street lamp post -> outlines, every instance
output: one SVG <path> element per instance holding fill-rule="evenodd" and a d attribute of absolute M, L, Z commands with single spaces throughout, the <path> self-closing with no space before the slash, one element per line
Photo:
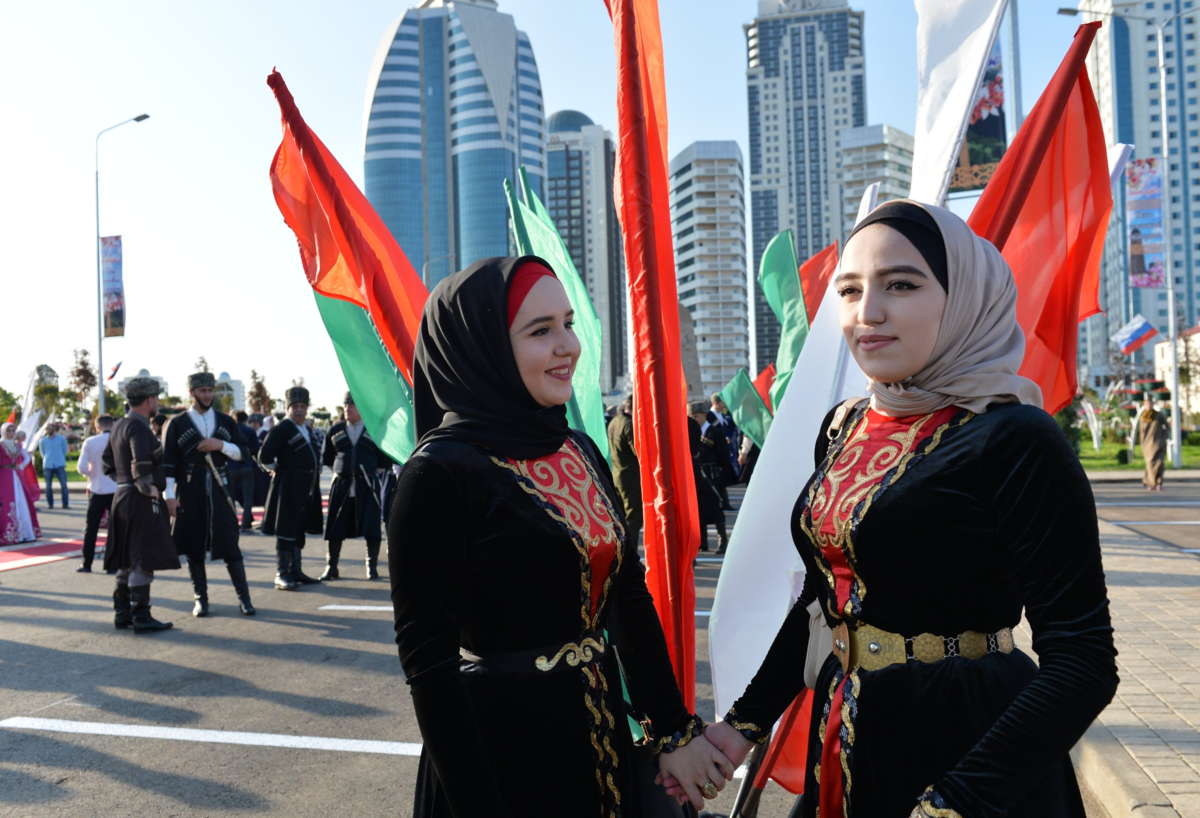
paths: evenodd
<path fill-rule="evenodd" d="M 448 259 L 455 259 L 455 253 L 450 253 L 446 255 L 428 260 L 423 264 L 421 276 L 423 284 L 428 288 L 427 273 L 429 265 L 433 262 Z"/>
<path fill-rule="evenodd" d="M 104 384 L 102 344 L 104 335 L 104 322 L 101 245 L 100 230 L 99 199 L 98 146 L 100 136 L 107 132 L 130 122 L 141 122 L 149 118 L 149 114 L 142 114 L 100 131 L 97 135 L 95 142 L 95 162 L 96 244 L 98 323 L 97 370 L 99 391 L 98 408 L 98 415 L 105 414 L 105 389 Z"/>
<path fill-rule="evenodd" d="M 1182 441 L 1179 406 L 1181 397 L 1180 392 L 1177 344 L 1178 334 L 1176 315 L 1175 277 L 1172 256 L 1171 211 L 1169 195 L 1169 180 L 1170 162 L 1167 89 L 1167 69 L 1165 59 L 1165 27 L 1188 12 L 1182 11 L 1161 20 L 1130 14 L 1091 10 L 1083 10 L 1085 14 L 1145 21 L 1155 26 L 1157 31 L 1157 56 L 1159 80 L 1160 132 L 1162 171 L 1162 200 L 1164 257 L 1169 305 L 1168 314 L 1168 339 L 1170 347 L 1171 381 L 1171 415 L 1172 439 L 1174 454 L 1172 466 L 1176 470 L 1182 467 Z M 1076 16 L 1080 10 L 1072 8 L 1058 8 L 1058 15 Z"/>

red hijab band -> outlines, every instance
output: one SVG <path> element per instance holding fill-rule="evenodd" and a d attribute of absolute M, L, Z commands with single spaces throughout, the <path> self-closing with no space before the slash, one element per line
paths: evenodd
<path fill-rule="evenodd" d="M 508 325 L 510 329 L 521 306 L 532 288 L 541 277 L 558 277 L 551 269 L 537 262 L 530 261 L 525 263 L 516 271 L 511 280 L 507 296 L 507 311 Z"/>

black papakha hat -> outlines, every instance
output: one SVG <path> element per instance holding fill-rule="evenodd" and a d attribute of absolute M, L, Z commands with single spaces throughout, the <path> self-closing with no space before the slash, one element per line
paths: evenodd
<path fill-rule="evenodd" d="M 149 397 L 156 396 L 162 392 L 162 387 L 157 379 L 146 377 L 135 378 L 128 382 L 125 389 L 125 395 L 127 399 L 132 400 Z"/>
<path fill-rule="evenodd" d="M 356 405 L 355 401 L 350 391 L 346 391 L 343 403 L 344 406 L 352 406 Z"/>
<path fill-rule="evenodd" d="M 188 391 L 200 388 L 208 387 L 215 388 L 216 382 L 215 378 L 211 372 L 200 372 L 189 375 L 188 380 Z"/>
<path fill-rule="evenodd" d="M 305 387 L 295 386 L 288 389 L 286 392 L 287 405 L 290 406 L 297 403 L 309 404 L 310 400 L 309 392 Z"/>

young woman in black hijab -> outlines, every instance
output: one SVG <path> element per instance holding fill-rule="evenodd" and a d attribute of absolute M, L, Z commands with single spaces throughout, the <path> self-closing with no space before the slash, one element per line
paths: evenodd
<path fill-rule="evenodd" d="M 400 475 L 388 522 L 389 554 L 397 645 L 424 740 L 414 810 L 416 818 L 587 815 L 636 817 L 642 815 L 631 732 L 622 696 L 622 668 L 632 703 L 648 717 L 662 773 L 696 784 L 685 792 L 697 807 L 722 787 L 734 768 L 702 735 L 703 722 L 685 709 L 671 669 L 663 633 L 645 583 L 635 541 L 629 540 L 607 464 L 587 435 L 568 428 L 565 408 L 580 347 L 571 327 L 574 315 L 561 284 L 542 259 L 527 257 L 485 259 L 439 283 L 426 304 L 415 352 L 414 399 L 419 445 Z"/>

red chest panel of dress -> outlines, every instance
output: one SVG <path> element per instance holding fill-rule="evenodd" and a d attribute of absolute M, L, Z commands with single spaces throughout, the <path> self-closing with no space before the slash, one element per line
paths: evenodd
<path fill-rule="evenodd" d="M 961 410 L 951 405 L 929 415 L 901 418 L 888 417 L 869 409 L 854 429 L 849 432 L 849 438 L 829 466 L 824 479 L 813 494 L 810 506 L 814 542 L 828 563 L 832 573 L 831 581 L 839 613 L 848 614 L 852 608 L 851 594 L 857 592 L 860 596 L 866 591 L 855 568 L 856 557 L 851 536 L 852 527 L 866 514 L 875 490 L 890 471 L 904 468 L 913 452 Z"/>
<path fill-rule="evenodd" d="M 620 543 L 617 525 L 602 488 L 594 479 L 582 456 L 569 440 L 558 452 L 535 459 L 508 461 L 523 477 L 527 478 L 549 504 L 556 509 L 565 523 L 582 540 L 590 565 L 591 615 L 595 615 L 600 605 L 602 594 Z"/>

